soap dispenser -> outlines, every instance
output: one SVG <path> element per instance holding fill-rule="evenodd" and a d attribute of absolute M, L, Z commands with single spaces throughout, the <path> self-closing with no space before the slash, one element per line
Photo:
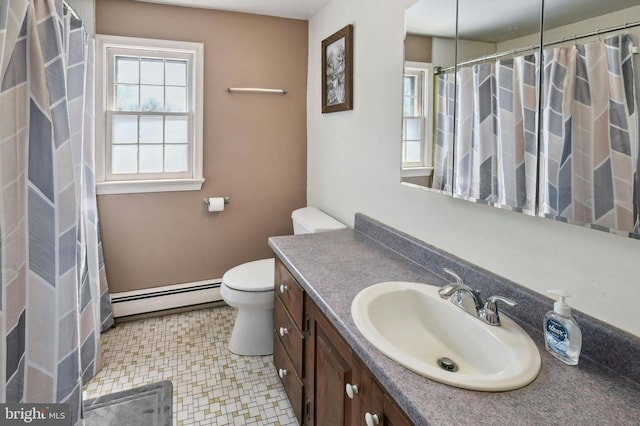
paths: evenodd
<path fill-rule="evenodd" d="M 545 347 L 551 354 L 563 362 L 569 365 L 577 365 L 582 345 L 582 335 L 578 325 L 571 315 L 571 309 L 564 299 L 572 295 L 562 290 L 549 290 L 548 293 L 558 296 L 559 300 L 554 303 L 554 309 L 546 313 L 543 324 L 543 330 L 545 338 Z"/>

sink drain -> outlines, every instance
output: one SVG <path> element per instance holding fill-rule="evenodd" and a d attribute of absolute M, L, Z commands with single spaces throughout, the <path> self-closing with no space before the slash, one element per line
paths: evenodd
<path fill-rule="evenodd" d="M 458 371 L 458 367 L 456 363 L 454 361 L 447 357 L 443 357 L 437 360 L 438 364 L 442 369 L 443 369 L 447 371 L 454 372 Z"/>

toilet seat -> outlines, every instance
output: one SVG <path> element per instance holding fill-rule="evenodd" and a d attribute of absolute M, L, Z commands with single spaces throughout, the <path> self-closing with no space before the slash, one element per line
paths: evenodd
<path fill-rule="evenodd" d="M 274 290 L 275 259 L 271 258 L 244 263 L 229 270 L 223 275 L 222 284 L 233 290 L 247 292 L 265 292 Z"/>

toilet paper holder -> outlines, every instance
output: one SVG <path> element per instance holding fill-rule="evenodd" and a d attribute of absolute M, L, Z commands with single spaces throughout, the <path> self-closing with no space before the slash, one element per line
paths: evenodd
<path fill-rule="evenodd" d="M 209 208 L 209 197 L 205 198 L 204 197 L 203 203 L 205 207 L 205 208 Z M 230 201 L 229 202 L 229 197 L 224 197 L 224 204 L 227 205 L 228 205 Z"/>

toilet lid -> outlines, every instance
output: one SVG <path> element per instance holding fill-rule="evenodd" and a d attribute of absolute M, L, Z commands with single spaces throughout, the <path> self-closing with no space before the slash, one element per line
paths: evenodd
<path fill-rule="evenodd" d="M 271 291 L 274 289 L 274 285 L 275 259 L 264 259 L 245 263 L 237 266 L 227 271 L 223 276 L 222 283 L 232 289 L 240 291 L 254 292 Z"/>

